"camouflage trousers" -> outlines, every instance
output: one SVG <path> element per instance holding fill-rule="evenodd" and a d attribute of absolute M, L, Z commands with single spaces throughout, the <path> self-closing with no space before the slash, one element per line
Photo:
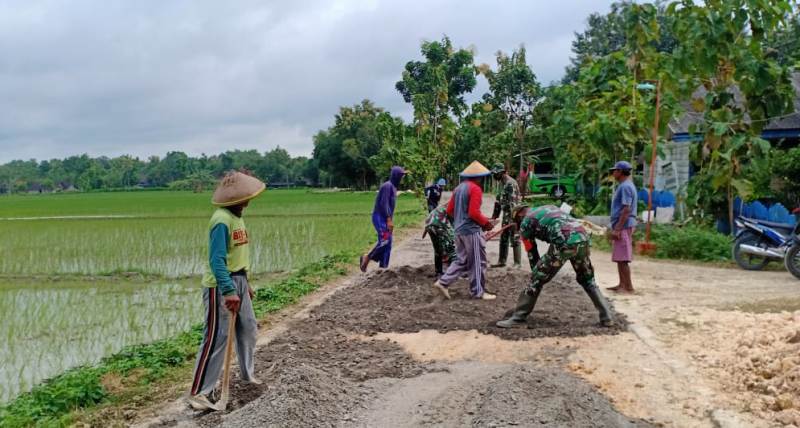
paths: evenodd
<path fill-rule="evenodd" d="M 525 321 L 534 309 L 543 286 L 553 278 L 568 259 L 576 273 L 577 280 L 592 301 L 599 314 L 600 322 L 604 325 L 609 325 L 613 319 L 613 315 L 605 299 L 600 292 L 595 282 L 594 273 L 590 258 L 590 245 L 587 241 L 579 244 L 559 249 L 551 245 L 545 255 L 540 258 L 535 246 L 528 254 L 532 269 L 531 281 L 526 289 L 521 292 L 511 318 L 513 324 Z"/>
<path fill-rule="evenodd" d="M 502 232 L 500 237 L 499 252 L 499 261 L 502 265 L 507 261 L 509 246 L 516 248 L 520 246 L 520 237 L 518 232 L 514 228 L 510 228 Z M 512 221 L 510 210 L 503 210 L 501 227 L 503 227 L 513 222 Z M 517 263 L 516 259 L 514 263 Z"/>
<path fill-rule="evenodd" d="M 434 252 L 434 260 L 436 272 L 438 274 L 444 274 L 443 265 L 445 263 L 452 263 L 457 257 L 454 240 L 454 235 L 452 229 L 449 230 L 436 227 L 427 227 L 427 232 L 430 237 Z"/>
<path fill-rule="evenodd" d="M 590 244 L 587 242 L 558 249 L 552 245 L 548 249 L 547 253 L 540 258 L 538 252 L 534 249 L 528 253 L 528 256 L 532 271 L 530 284 L 528 286 L 528 293 L 530 294 L 541 288 L 555 276 L 567 260 L 571 263 L 576 275 L 577 282 L 584 288 L 595 286 L 595 280 L 594 271 L 590 259 Z"/>

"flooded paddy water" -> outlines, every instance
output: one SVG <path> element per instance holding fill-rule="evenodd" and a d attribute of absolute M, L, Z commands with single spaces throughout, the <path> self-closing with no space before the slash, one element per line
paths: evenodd
<path fill-rule="evenodd" d="M 0 402 L 4 402 L 44 380 L 75 366 L 96 363 L 105 356 L 112 355 L 127 346 L 169 337 L 186 330 L 192 325 L 202 320 L 202 303 L 197 282 L 192 280 L 147 282 L 143 280 L 106 279 L 96 280 L 2 279 L 0 285 L 0 360 Z"/>
<path fill-rule="evenodd" d="M 0 404 L 73 367 L 95 363 L 129 346 L 171 337 L 202 321 L 200 277 L 206 266 L 208 220 L 214 208 L 210 204 L 210 194 L 183 192 L 135 192 L 58 195 L 0 197 L 0 369 Z M 244 216 L 252 240 L 251 271 L 255 276 L 297 269 L 330 254 L 349 253 L 366 248 L 375 239 L 369 217 L 374 199 L 372 192 L 317 194 L 298 189 L 266 192 L 247 209 Z M 419 210 L 417 200 L 400 197 L 398 212 Z"/>

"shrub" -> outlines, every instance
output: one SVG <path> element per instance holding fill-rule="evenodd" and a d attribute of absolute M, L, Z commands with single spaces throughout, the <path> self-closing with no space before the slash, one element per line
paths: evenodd
<path fill-rule="evenodd" d="M 723 235 L 708 227 L 693 225 L 688 225 L 681 227 L 670 225 L 652 225 L 651 240 L 658 246 L 654 257 L 665 259 L 692 260 L 713 262 L 720 261 L 727 261 L 731 259 L 731 240 L 729 236 Z M 603 250 L 608 251 L 612 248 L 607 240 L 596 236 L 593 240 L 593 247 Z M 645 229 L 636 229 L 634 236 L 634 242 L 641 242 L 645 240 Z"/>

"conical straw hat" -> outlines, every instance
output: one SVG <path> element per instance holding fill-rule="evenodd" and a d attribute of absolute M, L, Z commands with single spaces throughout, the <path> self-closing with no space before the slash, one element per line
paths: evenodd
<path fill-rule="evenodd" d="M 479 162 L 474 160 L 467 168 L 460 173 L 460 176 L 466 178 L 471 178 L 482 177 L 490 175 L 492 172 Z"/>
<path fill-rule="evenodd" d="M 221 180 L 212 197 L 212 205 L 225 207 L 239 204 L 254 198 L 264 191 L 266 187 L 265 183 L 256 178 L 238 171 L 234 171 L 225 175 Z"/>

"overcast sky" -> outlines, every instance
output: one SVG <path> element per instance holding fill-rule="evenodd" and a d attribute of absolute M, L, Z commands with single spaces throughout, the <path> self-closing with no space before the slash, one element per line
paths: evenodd
<path fill-rule="evenodd" d="M 330 125 L 339 105 L 350 105 L 366 98 L 394 113 L 410 119 L 410 109 L 393 87 L 407 61 L 419 58 L 419 42 L 448 35 L 457 47 L 474 47 L 477 63 L 494 63 L 494 52 L 501 50 L 508 52 L 523 43 L 528 50 L 528 62 L 543 84 L 559 79 L 568 61 L 573 32 L 583 30 L 589 13 L 607 10 L 609 1 L 592 0 L 450 1 L 178 1 L 114 0 L 70 1 L 0 0 L 0 162 L 32 158 L 43 159 L 87 153 L 93 156 L 129 154 L 145 157 L 179 149 L 193 155 L 214 154 L 230 149 L 268 150 L 279 145 L 294 155 L 310 155 L 313 133 Z M 487 88 L 481 76 L 473 98 L 478 98 Z"/>

